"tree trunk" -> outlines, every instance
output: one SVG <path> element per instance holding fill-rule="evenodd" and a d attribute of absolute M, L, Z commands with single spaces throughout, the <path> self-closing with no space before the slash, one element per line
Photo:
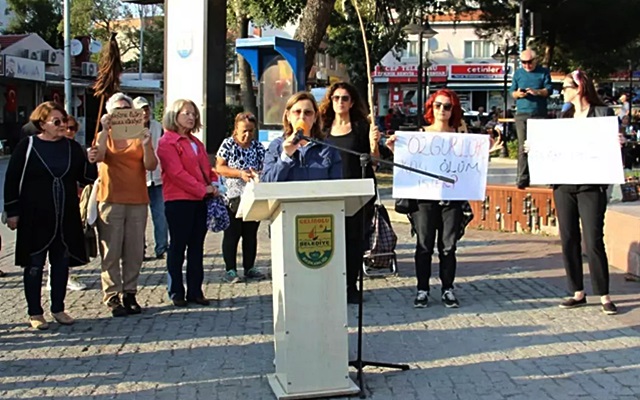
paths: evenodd
<path fill-rule="evenodd" d="M 293 39 L 304 42 L 305 60 L 305 76 L 308 76 L 314 63 L 316 52 L 326 33 L 330 20 L 330 16 L 334 8 L 335 0 L 308 0 L 304 9 Z M 301 91 L 305 88 L 299 88 Z"/>
<path fill-rule="evenodd" d="M 257 111 L 256 98 L 253 87 L 253 83 L 250 65 L 246 61 L 242 56 L 238 55 L 239 74 L 241 98 L 241 101 L 244 111 L 257 115 Z M 236 24 L 237 32 L 239 38 L 247 38 L 248 36 L 249 19 L 240 6 L 241 6 L 240 2 L 236 2 L 235 5 Z"/>

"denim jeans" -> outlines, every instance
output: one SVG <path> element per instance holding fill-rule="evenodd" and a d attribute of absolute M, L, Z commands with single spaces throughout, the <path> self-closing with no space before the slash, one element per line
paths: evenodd
<path fill-rule="evenodd" d="M 50 312 L 55 313 L 61 312 L 65 310 L 64 302 L 66 294 L 66 289 L 69 273 L 69 254 L 66 248 L 58 235 L 47 249 L 32 255 L 29 266 L 24 267 L 23 276 L 25 295 L 27 303 L 29 316 L 43 315 L 43 309 L 41 305 L 41 295 L 43 274 L 43 270 L 48 254 L 49 258 L 50 268 L 51 292 L 50 290 L 51 302 Z"/>
<path fill-rule="evenodd" d="M 168 229 L 165 211 L 164 201 L 162 191 L 162 185 L 148 186 L 148 193 L 150 201 L 150 207 L 154 230 L 155 252 L 156 256 L 160 256 L 166 252 L 168 248 Z"/>
<path fill-rule="evenodd" d="M 203 268 L 203 262 L 204 242 L 207 230 L 206 224 L 207 208 L 205 201 L 176 200 L 165 202 L 165 211 L 170 233 L 171 240 L 167 257 L 168 279 L 168 294 L 171 299 L 185 299 L 185 289 L 183 284 L 182 269 L 186 253 L 187 262 L 186 273 L 186 300 L 193 300 L 203 297 L 202 286 L 204 277 Z"/>

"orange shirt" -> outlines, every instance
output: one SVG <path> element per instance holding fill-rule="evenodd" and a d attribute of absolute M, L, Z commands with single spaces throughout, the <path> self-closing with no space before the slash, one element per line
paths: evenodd
<path fill-rule="evenodd" d="M 99 172 L 99 183 L 97 195 L 97 201 L 120 204 L 148 204 L 149 200 L 146 182 L 146 173 L 143 160 L 144 152 L 141 140 L 131 140 L 131 142 L 126 148 L 120 149 L 116 149 L 110 135 L 107 140 L 107 147 L 104 160 L 100 165 Z"/>

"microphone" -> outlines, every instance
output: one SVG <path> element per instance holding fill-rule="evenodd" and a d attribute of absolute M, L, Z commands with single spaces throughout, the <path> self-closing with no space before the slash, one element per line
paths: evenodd
<path fill-rule="evenodd" d="M 300 120 L 298 121 L 297 121 L 293 129 L 294 129 L 293 136 L 294 134 L 293 144 L 296 144 L 303 140 L 307 140 L 306 135 L 305 134 L 309 132 L 310 128 L 309 127 L 304 121 L 305 120 Z"/>

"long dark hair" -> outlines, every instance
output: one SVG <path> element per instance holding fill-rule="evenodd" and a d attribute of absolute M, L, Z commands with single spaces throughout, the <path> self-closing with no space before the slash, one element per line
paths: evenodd
<path fill-rule="evenodd" d="M 593 82 L 589 76 L 583 70 L 576 70 L 566 75 L 564 79 L 570 78 L 579 89 L 578 96 L 586 99 L 590 106 L 607 106 L 598 95 Z M 571 106 L 560 116 L 563 118 L 572 118 L 575 113 L 575 108 L 572 103 Z"/>
<path fill-rule="evenodd" d="M 367 122 L 367 109 L 363 101 L 356 88 L 352 85 L 346 82 L 338 82 L 331 85 L 324 98 L 319 105 L 320 117 L 323 129 L 330 129 L 332 124 L 335 119 L 335 113 L 332 102 L 332 96 L 337 89 L 343 89 L 348 92 L 353 104 L 349 112 L 349 118 L 352 123 Z"/>

